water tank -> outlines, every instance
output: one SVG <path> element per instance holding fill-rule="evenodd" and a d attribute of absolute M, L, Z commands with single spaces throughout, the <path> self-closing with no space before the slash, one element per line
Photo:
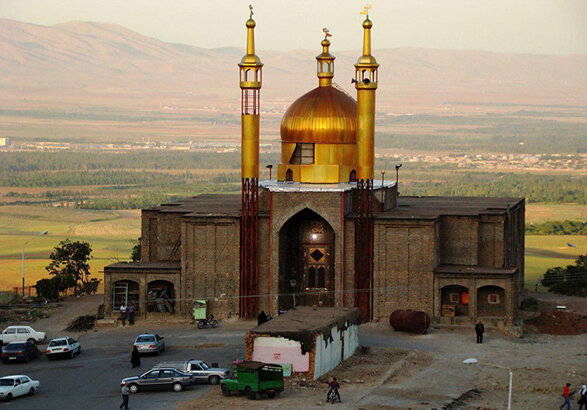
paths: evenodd
<path fill-rule="evenodd" d="M 424 334 L 428 329 L 431 321 L 429 315 L 422 311 L 406 310 L 396 310 L 391 313 L 389 320 L 390 324 L 395 331 L 404 331 L 412 333 Z"/>

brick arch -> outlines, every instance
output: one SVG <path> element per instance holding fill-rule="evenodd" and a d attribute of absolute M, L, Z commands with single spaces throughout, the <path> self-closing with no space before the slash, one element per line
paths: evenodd
<path fill-rule="evenodd" d="M 178 305 L 176 302 L 177 295 L 179 294 L 179 289 L 174 280 L 162 279 L 152 279 L 147 284 L 146 290 L 147 304 L 147 312 L 173 313 Z"/>
<path fill-rule="evenodd" d="M 287 213 L 284 213 L 282 220 L 283 222 L 278 225 L 274 226 L 275 232 L 280 232 L 284 225 L 288 222 L 295 216 L 300 213 L 306 210 L 310 211 L 315 213 L 326 221 L 335 232 L 336 237 L 336 229 L 333 227 L 337 226 L 337 222 L 331 220 L 327 217 L 323 215 L 318 211 L 308 206 L 302 205 L 290 209 Z"/>

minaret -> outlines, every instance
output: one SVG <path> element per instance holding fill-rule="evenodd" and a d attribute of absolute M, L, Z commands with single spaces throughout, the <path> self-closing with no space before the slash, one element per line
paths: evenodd
<path fill-rule="evenodd" d="M 357 147 L 358 167 L 357 180 L 372 180 L 374 177 L 374 136 L 375 114 L 375 99 L 378 77 L 378 69 L 379 65 L 376 60 L 371 54 L 371 29 L 373 24 L 367 15 L 362 25 L 364 30 L 363 55 L 359 58 L 355 64 L 355 77 L 354 81 L 357 92 L 358 114 Z"/>
<path fill-rule="evenodd" d="M 256 24 L 252 17 L 254 13 L 250 5 L 250 18 L 246 21 L 247 33 L 247 45 L 246 54 L 239 63 L 239 71 L 241 94 L 241 162 L 242 196 L 241 226 L 240 239 L 240 298 L 239 313 L 241 318 L 253 318 L 257 317 L 258 273 L 258 188 L 259 166 L 259 121 L 260 93 L 262 77 L 262 64 L 259 57 L 255 55 L 254 38 L 254 29 Z"/>
<path fill-rule="evenodd" d="M 374 165 L 374 135 L 375 113 L 375 95 L 377 87 L 377 72 L 379 64 L 371 54 L 371 33 L 372 23 L 368 16 L 368 5 L 363 12 L 367 16 L 362 25 L 364 30 L 363 54 L 355 64 L 355 77 L 353 81 L 357 90 L 358 119 L 357 124 L 357 193 L 355 197 L 355 207 L 356 211 L 355 224 L 355 306 L 359 308 L 363 322 L 371 321 L 373 313 L 373 191 Z"/>

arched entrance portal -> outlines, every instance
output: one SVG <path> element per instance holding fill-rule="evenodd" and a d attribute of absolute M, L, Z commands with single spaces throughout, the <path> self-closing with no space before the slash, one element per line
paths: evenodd
<path fill-rule="evenodd" d="M 175 309 L 175 295 L 173 283 L 163 280 L 156 280 L 148 283 L 147 298 L 147 312 L 169 313 L 173 313 Z"/>
<path fill-rule="evenodd" d="M 279 307 L 286 310 L 298 305 L 334 306 L 334 231 L 327 221 L 315 212 L 308 209 L 304 209 L 292 217 L 284 224 L 279 233 L 279 296 L 278 301 Z"/>
<path fill-rule="evenodd" d="M 443 311 L 442 316 L 469 316 L 469 292 L 466 287 L 458 285 L 453 285 L 449 286 L 446 286 L 441 289 L 441 300 Z"/>

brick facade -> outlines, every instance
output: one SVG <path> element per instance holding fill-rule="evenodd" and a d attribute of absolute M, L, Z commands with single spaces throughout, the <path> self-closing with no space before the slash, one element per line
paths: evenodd
<path fill-rule="evenodd" d="M 424 311 L 435 317 L 442 316 L 442 288 L 457 285 L 468 288 L 468 317 L 474 319 L 480 313 L 494 312 L 510 322 L 515 317 L 519 295 L 523 288 L 524 268 L 524 199 L 464 198 L 433 198 L 399 197 L 397 204 L 395 190 L 387 188 L 382 198 L 381 191 L 375 192 L 373 299 L 373 320 L 386 320 L 394 309 L 412 309 Z M 239 275 L 240 197 L 225 195 L 207 195 L 142 211 L 142 247 L 141 262 L 169 264 L 180 262 L 180 273 L 166 274 L 175 285 L 176 296 L 180 301 L 177 313 L 187 318 L 191 313 L 192 299 L 207 299 L 210 312 L 222 318 L 238 315 Z M 259 308 L 270 314 L 277 314 L 280 273 L 280 257 L 280 231 L 289 220 L 303 210 L 309 209 L 325 220 L 333 231 L 334 307 L 354 307 L 354 193 L 352 189 L 333 191 L 273 191 L 261 188 L 260 192 L 259 239 Z M 111 304 L 112 284 L 118 280 L 129 279 L 141 284 L 142 291 L 152 278 L 152 273 L 120 269 L 115 265 L 105 268 L 105 302 Z M 484 286 L 496 286 L 503 290 L 501 306 L 485 306 L 478 302 L 478 293 L 486 300 Z"/>

